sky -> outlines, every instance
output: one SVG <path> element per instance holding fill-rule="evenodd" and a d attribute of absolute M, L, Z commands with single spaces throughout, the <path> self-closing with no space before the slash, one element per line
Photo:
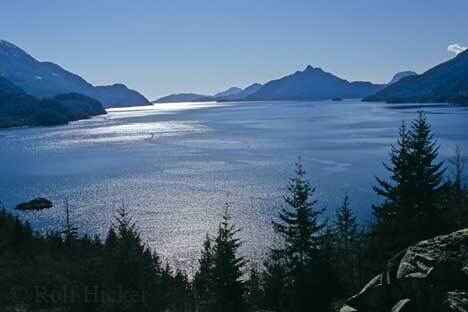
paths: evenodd
<path fill-rule="evenodd" d="M 397 71 L 412 70 L 420 73 L 439 63 L 447 60 L 468 44 L 468 0 L 391 0 L 355 0 L 351 1 L 327 0 L 254 0 L 172 0 L 168 1 L 148 0 L 129 1 L 117 0 L 87 0 L 73 1 L 51 0 L 0 0 L 0 39 L 11 41 L 40 60 L 52 61 L 77 74 L 94 84 L 107 84 L 121 82 L 152 99 L 172 93 L 187 92 L 211 94 L 233 86 L 244 87 L 255 82 L 262 83 L 302 69 L 309 64 L 323 69 L 349 80 L 366 80 L 380 83 L 389 81 Z"/>

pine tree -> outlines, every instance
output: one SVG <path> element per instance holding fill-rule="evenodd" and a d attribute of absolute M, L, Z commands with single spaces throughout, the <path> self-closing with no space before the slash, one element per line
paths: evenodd
<path fill-rule="evenodd" d="M 358 258 L 360 250 L 359 239 L 360 239 L 359 226 L 357 222 L 357 219 L 349 205 L 349 197 L 346 195 L 340 208 L 337 210 L 335 218 L 333 233 L 335 243 L 334 246 L 334 265 L 340 277 L 342 288 L 346 295 L 352 294 L 359 286 Z"/>
<path fill-rule="evenodd" d="M 246 300 L 249 311 L 256 311 L 260 310 L 263 306 L 264 302 L 264 293 L 263 293 L 261 277 L 259 272 L 257 266 L 252 264 L 250 269 L 248 281 L 247 279 L 246 284 Z"/>
<path fill-rule="evenodd" d="M 262 281 L 264 293 L 264 306 L 267 310 L 276 311 L 286 311 L 290 304 L 290 299 L 288 296 L 288 290 L 292 287 L 286 283 L 288 283 L 287 267 L 284 259 L 280 255 L 279 253 L 272 250 L 269 256 L 264 263 L 264 269 L 262 273 Z"/>
<path fill-rule="evenodd" d="M 315 207 L 317 201 L 311 198 L 315 191 L 305 179 L 305 172 L 299 160 L 296 166 L 296 176 L 290 180 L 287 193 L 284 197 L 286 205 L 279 213 L 279 222 L 273 222 L 274 230 L 285 240 L 282 248 L 273 249 L 272 260 L 273 265 L 285 263 L 286 273 L 286 300 L 284 301 L 287 306 L 284 310 L 291 311 L 308 311 L 311 307 L 311 294 L 314 294 L 314 307 L 318 310 L 327 310 L 331 303 L 329 296 L 329 287 L 334 279 L 330 279 L 330 264 L 328 263 L 321 245 L 323 241 L 321 237 L 325 224 L 320 223 L 319 218 L 323 212 Z"/>
<path fill-rule="evenodd" d="M 109 232 L 105 242 L 105 260 L 103 268 L 106 292 L 117 294 L 121 293 L 132 294 L 132 300 L 114 301 L 108 301 L 102 311 L 147 311 L 150 306 L 153 311 L 163 311 L 167 306 L 164 300 L 164 293 L 159 258 L 153 253 L 143 244 L 135 225 L 126 209 L 123 205 L 118 211 L 115 223 Z M 153 294 L 147 297 L 146 294 Z"/>
<path fill-rule="evenodd" d="M 323 211 L 315 208 L 316 201 L 311 198 L 315 191 L 305 179 L 305 172 L 300 161 L 296 163 L 296 176 L 290 180 L 288 188 L 288 193 L 284 196 L 284 200 L 287 206 L 282 209 L 279 214 L 279 222 L 273 222 L 274 230 L 284 238 L 284 248 L 278 249 L 277 252 L 284 254 L 289 263 L 293 267 L 299 268 L 304 267 L 309 260 L 313 259 L 319 247 L 319 239 L 318 235 L 324 227 L 318 220 Z"/>
<path fill-rule="evenodd" d="M 450 230 L 455 231 L 468 226 L 468 195 L 464 180 L 465 165 L 463 157 L 462 147 L 456 146 L 454 157 L 449 162 L 452 169 L 452 173 L 447 194 L 447 205 L 451 212 L 448 216 L 447 224 L 450 224 Z"/>
<path fill-rule="evenodd" d="M 193 284 L 195 299 L 202 312 L 209 306 L 212 301 L 213 287 L 213 278 L 214 256 L 214 252 L 211 238 L 207 235 L 203 245 L 203 248 L 201 252 L 201 257 L 199 260 L 199 266 L 193 280 Z"/>
<path fill-rule="evenodd" d="M 243 257 L 238 256 L 238 251 L 241 244 L 240 240 L 236 237 L 239 231 L 236 227 L 230 224 L 230 217 L 228 211 L 228 205 L 226 205 L 226 209 L 218 229 L 218 233 L 213 246 L 214 262 L 212 277 L 213 285 L 213 301 L 208 310 L 213 311 L 240 312 L 245 311 L 246 307 L 244 296 L 245 287 L 242 279 L 243 273 L 242 271 L 246 262 Z"/>
<path fill-rule="evenodd" d="M 392 150 L 389 165 L 383 164 L 390 174 L 390 182 L 377 177 L 377 184 L 374 188 L 375 192 L 384 199 L 382 204 L 374 206 L 375 225 L 373 233 L 375 248 L 380 250 L 380 261 L 386 258 L 415 242 L 441 233 L 441 197 L 446 186 L 442 181 L 444 171 L 443 162 L 437 162 L 438 152 L 438 147 L 433 137 L 429 123 L 424 114 L 420 113 L 418 118 L 412 122 L 409 131 L 404 123 L 400 129 L 399 138 L 396 146 L 392 146 Z"/>
<path fill-rule="evenodd" d="M 416 216 L 415 224 L 418 225 L 418 235 L 417 240 L 421 239 L 425 239 L 441 233 L 445 230 L 441 225 L 441 217 L 443 217 L 441 209 L 441 196 L 448 186 L 443 182 L 443 178 L 445 171 L 444 162 L 437 162 L 439 147 L 433 136 L 430 125 L 424 113 L 420 112 L 419 117 L 413 121 L 410 133 L 412 153 L 411 164 L 414 169 L 414 176 L 413 185 L 415 188 L 413 193 Z"/>
<path fill-rule="evenodd" d="M 77 239 L 78 235 L 78 228 L 73 225 L 70 219 L 70 208 L 68 200 L 66 199 L 64 204 L 65 208 L 65 221 L 63 233 L 64 241 L 65 242 L 67 246 L 69 246 Z"/>
<path fill-rule="evenodd" d="M 191 305 L 192 307 L 191 300 L 191 289 L 189 281 L 187 275 L 183 271 L 177 270 L 173 280 L 173 289 L 171 301 L 171 311 L 177 312 L 181 312 L 190 311 Z"/>

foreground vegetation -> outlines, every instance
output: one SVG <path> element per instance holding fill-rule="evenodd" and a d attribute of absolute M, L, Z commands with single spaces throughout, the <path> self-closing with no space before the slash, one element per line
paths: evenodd
<path fill-rule="evenodd" d="M 438 149 L 425 116 L 421 114 L 410 126 L 402 125 L 398 142 L 392 148 L 390 162 L 385 165 L 389 172 L 389 179 L 377 178 L 375 190 L 382 200 L 373 207 L 374 217 L 372 224 L 361 225 L 352 211 L 349 198 L 344 195 L 343 204 L 337 208 L 334 220 L 325 220 L 318 206 L 314 188 L 307 181 L 305 172 L 300 162 L 296 166 L 295 176 L 289 181 L 288 190 L 284 197 L 284 207 L 272 223 L 273 229 L 281 239 L 281 243 L 273 245 L 263 263 L 254 263 L 238 254 L 242 243 L 238 238 L 239 231 L 231 221 L 228 206 L 216 232 L 206 237 L 198 264 L 198 269 L 193 278 L 163 263 L 157 253 L 143 244 L 135 225 L 124 208 L 120 209 L 104 241 L 96 237 L 79 237 L 76 230 L 67 218 L 63 231 L 41 235 L 34 232 L 29 226 L 5 211 L 0 213 L 0 306 L 7 311 L 22 308 L 26 311 L 220 311 L 234 312 L 264 310 L 279 311 L 332 311 L 343 299 L 357 291 L 369 277 L 380 271 L 386 260 L 399 251 L 420 240 L 468 226 L 468 209 L 467 192 L 463 183 L 463 160 L 460 150 L 449 164 L 437 161 Z"/>

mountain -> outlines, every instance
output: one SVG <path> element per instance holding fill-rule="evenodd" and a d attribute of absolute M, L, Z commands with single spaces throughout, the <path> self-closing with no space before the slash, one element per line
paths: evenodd
<path fill-rule="evenodd" d="M 382 89 L 385 85 L 379 85 L 361 81 L 351 82 L 340 78 L 319 68 L 314 68 L 308 65 L 306 70 L 297 72 L 279 79 L 270 81 L 263 85 L 255 83 L 243 89 L 236 87 L 229 88 L 225 91 L 217 93 L 213 96 L 202 95 L 190 93 L 173 94 L 159 99 L 154 103 L 175 102 L 218 101 L 286 100 L 322 100 L 338 98 L 361 98 L 373 94 Z"/>
<path fill-rule="evenodd" d="M 221 98 L 235 96 L 242 92 L 244 90 L 238 87 L 232 87 L 226 90 L 215 94 L 214 97 Z"/>
<path fill-rule="evenodd" d="M 240 91 L 236 93 L 229 96 L 225 96 L 221 97 L 220 96 L 216 97 L 217 102 L 218 101 L 240 101 L 245 99 L 249 96 L 257 92 L 263 86 L 259 83 L 255 83 L 243 89 L 240 89 Z"/>
<path fill-rule="evenodd" d="M 160 98 L 152 102 L 155 103 L 166 103 L 185 102 L 203 102 L 214 101 L 215 99 L 214 97 L 206 95 L 195 94 L 193 93 L 182 93 L 178 94 L 173 94 L 163 97 Z"/>
<path fill-rule="evenodd" d="M 390 84 L 388 85 L 393 84 L 406 77 L 412 76 L 416 76 L 417 74 L 416 72 L 412 71 L 401 71 L 403 72 L 399 72 L 393 76 L 392 80 L 388 83 Z"/>
<path fill-rule="evenodd" d="M 263 85 L 258 83 L 255 83 L 247 87 L 241 92 L 237 95 L 242 98 L 247 97 L 257 92 L 261 89 Z"/>
<path fill-rule="evenodd" d="M 49 62 L 42 62 L 37 60 L 23 50 L 11 43 L 0 39 L 0 76 L 9 80 L 29 94 L 41 98 L 51 97 L 65 93 L 80 93 L 96 99 L 103 103 L 107 107 L 145 105 L 150 104 L 148 100 L 142 95 L 136 91 L 129 89 L 121 84 L 109 86 L 94 86 L 79 76 L 64 69 L 59 65 Z"/>
<path fill-rule="evenodd" d="M 72 93 L 58 95 L 52 98 L 48 98 L 40 99 L 28 94 L 23 90 L 4 78 L 0 77 L 0 128 L 16 127 L 23 126 L 49 126 L 65 124 L 71 121 L 89 118 L 96 115 L 105 114 L 106 112 L 100 102 L 94 99 L 84 95 Z"/>
<path fill-rule="evenodd" d="M 160 98 L 152 103 L 161 103 L 184 102 L 198 102 L 221 101 L 233 101 L 242 100 L 254 93 L 258 91 L 262 86 L 261 84 L 255 83 L 250 85 L 244 89 L 236 87 L 232 87 L 224 91 L 217 93 L 212 96 L 208 95 L 204 95 L 192 93 L 185 93 L 173 94 Z"/>
<path fill-rule="evenodd" d="M 123 84 L 112 84 L 114 85 L 102 86 L 97 86 L 93 88 L 92 97 L 98 100 L 103 103 L 106 103 L 106 107 L 136 106 L 145 105 L 149 105 L 150 103 L 145 97 L 138 92 L 134 90 L 128 88 Z"/>
<path fill-rule="evenodd" d="M 319 68 L 314 68 L 308 65 L 304 71 L 298 71 L 295 73 L 276 80 L 272 80 L 264 85 L 256 92 L 246 97 L 247 100 L 323 100 L 335 98 L 361 98 L 373 94 L 384 87 L 382 85 L 378 85 L 367 82 L 350 82 L 340 78 Z"/>
<path fill-rule="evenodd" d="M 364 99 L 366 101 L 381 101 L 398 103 L 423 102 L 448 102 L 468 104 L 468 50 L 460 53 L 452 59 L 436 66 L 432 68 L 420 75 L 407 77 L 402 79 L 396 83 L 388 86 L 375 94 Z"/>

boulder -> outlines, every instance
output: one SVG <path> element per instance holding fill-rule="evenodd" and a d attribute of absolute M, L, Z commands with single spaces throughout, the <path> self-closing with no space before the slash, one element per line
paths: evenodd
<path fill-rule="evenodd" d="M 347 300 L 341 311 L 378 312 L 389 312 L 422 311 L 426 312 L 457 311 L 468 312 L 468 228 L 456 232 L 420 242 L 399 253 L 388 262 L 384 270 L 370 281 L 359 293 Z"/>

